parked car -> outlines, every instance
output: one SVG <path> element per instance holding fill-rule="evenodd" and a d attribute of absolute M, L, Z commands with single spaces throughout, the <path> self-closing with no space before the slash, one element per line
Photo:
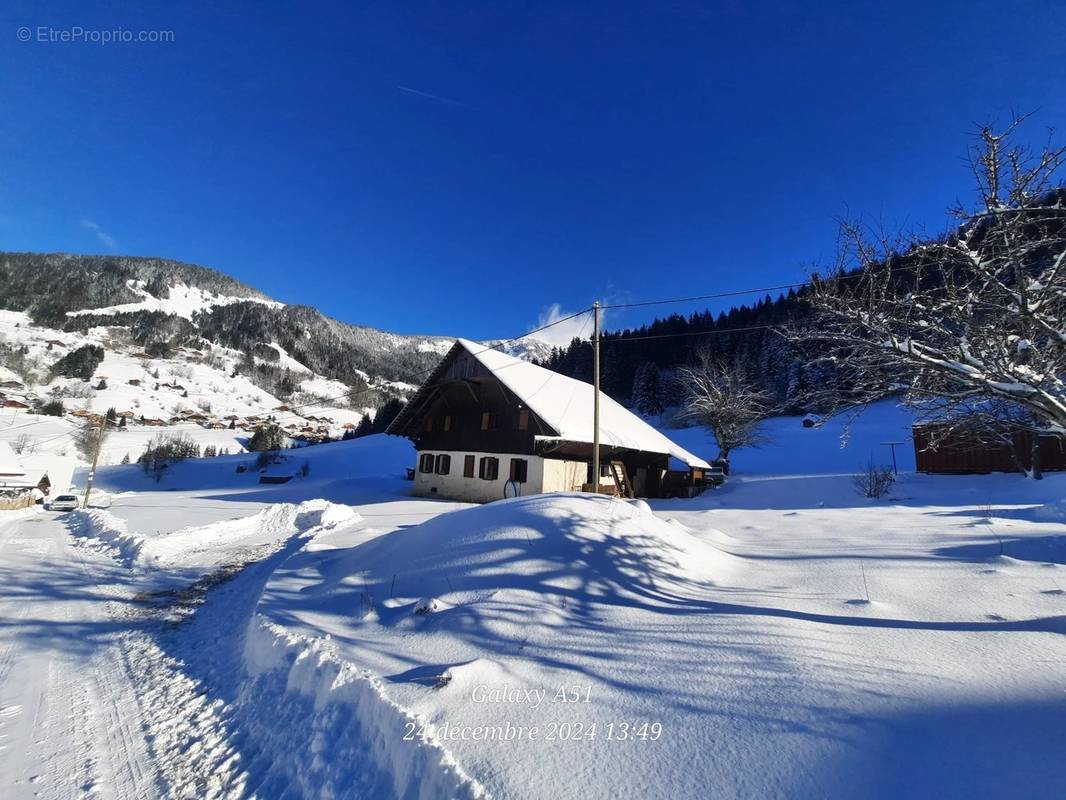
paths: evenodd
<path fill-rule="evenodd" d="M 65 494 L 55 497 L 49 504 L 49 509 L 55 511 L 72 511 L 77 509 L 79 504 L 78 499 L 73 495 Z"/>

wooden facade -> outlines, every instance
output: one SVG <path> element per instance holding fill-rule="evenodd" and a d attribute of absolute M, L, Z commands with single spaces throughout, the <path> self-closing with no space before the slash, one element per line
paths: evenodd
<path fill-rule="evenodd" d="M 1026 471 L 1032 467 L 1033 435 L 1022 430 L 1014 434 L 1014 445 L 986 443 L 976 435 L 957 429 L 949 433 L 945 426 L 930 423 L 913 426 L 913 438 L 917 471 L 936 474 L 984 474 L 994 472 L 1019 472 L 1018 460 Z M 1066 469 L 1066 438 L 1055 435 L 1040 436 L 1040 464 L 1043 471 L 1060 471 Z"/>

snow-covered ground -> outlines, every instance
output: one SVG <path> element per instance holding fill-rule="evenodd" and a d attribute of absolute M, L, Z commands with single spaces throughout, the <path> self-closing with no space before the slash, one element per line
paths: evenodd
<path fill-rule="evenodd" d="M 914 450 L 910 439 L 914 413 L 892 401 L 883 401 L 872 405 L 855 420 L 842 416 L 831 418 L 815 427 L 803 427 L 803 417 L 791 416 L 772 418 L 762 428 L 767 442 L 759 447 L 736 450 L 730 457 L 731 468 L 739 474 L 805 475 L 854 473 L 865 467 L 871 460 L 880 465 L 892 465 L 892 448 L 886 443 L 894 442 L 898 470 L 912 472 L 915 468 Z M 716 456 L 717 449 L 707 429 L 698 426 L 678 429 L 663 428 L 663 432 L 685 448 L 709 458 Z"/>
<path fill-rule="evenodd" d="M 775 444 L 734 458 L 736 473 L 723 488 L 694 499 L 637 504 L 580 495 L 533 496 L 479 506 L 411 498 L 402 471 L 414 462 L 409 443 L 381 436 L 299 450 L 281 469 L 307 464 L 307 474 L 282 485 L 260 485 L 248 455 L 183 462 L 157 483 L 134 466 L 101 469 L 101 507 L 59 518 L 45 512 L 0 514 L 0 612 L 15 624 L 0 627 L 0 777 L 12 796 L 217 797 L 1060 797 L 1066 776 L 1066 474 L 1033 483 L 1017 476 L 946 477 L 903 473 L 887 499 L 860 499 L 847 476 L 868 460 L 891 461 L 882 441 L 904 440 L 908 421 L 899 411 L 882 405 L 856 427 L 844 451 L 831 427 L 804 430 L 797 419 L 774 421 Z M 703 458 L 715 455 L 699 430 L 669 433 Z M 914 467 L 906 446 L 897 451 L 902 471 Z"/>

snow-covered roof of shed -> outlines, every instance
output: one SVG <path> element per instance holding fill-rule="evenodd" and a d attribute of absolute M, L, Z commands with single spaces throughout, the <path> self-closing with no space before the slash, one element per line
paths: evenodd
<path fill-rule="evenodd" d="M 558 439 L 572 442 L 593 443 L 593 386 L 465 339 L 458 339 L 459 343 L 539 417 L 558 432 Z M 707 462 L 684 449 L 601 391 L 600 396 L 600 445 L 668 455 L 693 468 L 710 468 Z"/>
<path fill-rule="evenodd" d="M 18 457 L 12 450 L 6 441 L 0 441 L 0 479 L 7 478 L 20 478 L 25 475 L 25 471 Z"/>

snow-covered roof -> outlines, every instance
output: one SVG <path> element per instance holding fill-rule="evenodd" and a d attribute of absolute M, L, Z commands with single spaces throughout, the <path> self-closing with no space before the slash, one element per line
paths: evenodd
<path fill-rule="evenodd" d="M 25 476 L 25 471 L 18 457 L 12 450 L 7 442 L 0 440 L 0 481 L 7 479 L 20 479 Z"/>
<path fill-rule="evenodd" d="M 594 388 L 591 384 L 568 377 L 499 351 L 465 339 L 458 339 L 461 345 L 538 416 L 558 433 L 558 437 L 537 437 L 541 440 L 557 440 L 586 443 L 593 443 L 593 412 Z M 710 468 L 707 462 L 681 447 L 601 391 L 600 396 L 600 445 L 668 455 L 691 467 Z"/>

